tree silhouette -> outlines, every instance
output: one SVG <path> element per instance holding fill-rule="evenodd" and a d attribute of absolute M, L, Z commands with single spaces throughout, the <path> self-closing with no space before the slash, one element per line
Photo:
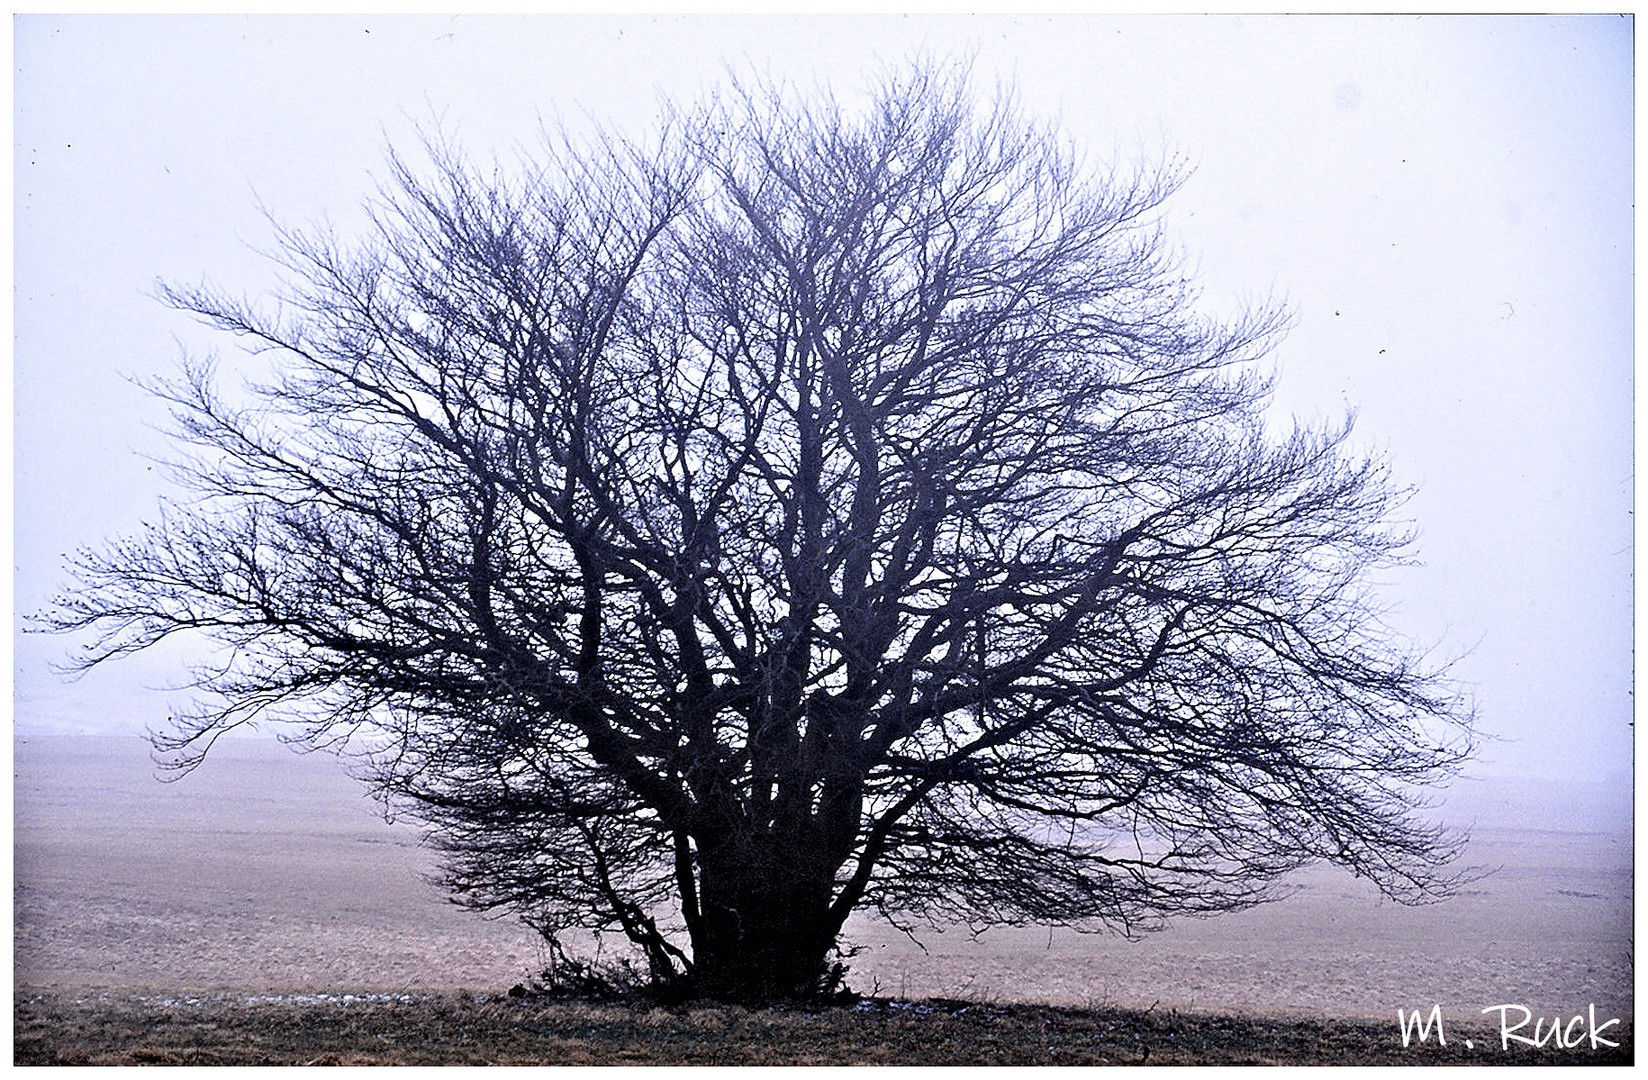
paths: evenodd
<path fill-rule="evenodd" d="M 1286 871 L 1325 858 L 1410 901 L 1444 892 L 1456 840 L 1414 818 L 1409 786 L 1446 776 L 1469 752 L 1471 716 L 1440 675 L 1380 623 L 1367 583 L 1409 549 L 1385 467 L 1346 450 L 1347 425 L 1267 436 L 1264 358 L 1285 320 L 1268 310 L 1224 322 L 1202 317 L 1157 219 L 1179 170 L 1093 168 L 1004 94 L 982 105 L 963 74 L 919 64 L 887 77 L 861 109 L 767 85 L 741 86 L 665 122 L 650 143 L 561 137 L 522 167 L 481 172 L 439 139 L 421 166 L 394 155 L 364 239 L 282 231 L 288 290 L 269 306 L 202 289 L 164 288 L 165 299 L 239 339 L 259 377 L 237 398 L 202 361 L 162 387 L 191 455 L 178 465 L 198 494 L 137 535 L 79 555 L 76 585 L 44 618 L 55 629 L 95 631 L 87 666 L 188 631 L 218 641 L 220 665 L 196 673 L 208 703 L 156 740 L 184 768 L 223 731 L 268 713 L 295 724 L 302 742 L 360 747 L 381 795 L 433 827 L 453 890 L 471 906 L 515 911 L 552 940 L 574 928 L 622 932 L 677 991 L 748 1001 L 820 993 L 841 976 L 831 954 L 848 914 L 864 907 L 890 920 L 1152 928 L 1166 916 L 1227 911 L 1269 898 Z"/>

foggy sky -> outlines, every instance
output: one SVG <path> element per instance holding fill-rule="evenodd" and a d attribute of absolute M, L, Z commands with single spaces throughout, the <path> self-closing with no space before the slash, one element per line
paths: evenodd
<path fill-rule="evenodd" d="M 182 348 L 208 335 L 149 297 L 157 278 L 260 294 L 273 284 L 270 221 L 355 228 L 388 144 L 407 146 L 416 127 L 446 126 L 480 159 L 533 144 L 542 118 L 644 133 L 664 95 L 688 101 L 721 80 L 727 63 L 854 93 L 881 60 L 972 54 L 981 86 L 1012 79 L 1030 109 L 1055 115 L 1096 160 L 1183 153 L 1196 167 L 1166 216 L 1213 313 L 1273 297 L 1287 302 L 1295 327 L 1275 353 L 1278 415 L 1328 423 L 1355 407 L 1360 445 L 1388 455 L 1397 481 L 1419 488 L 1405 512 L 1418 528 L 1420 564 L 1382 575 L 1390 625 L 1435 649 L 1476 697 L 1487 742 L 1473 772 L 1590 779 L 1627 772 L 1631 756 L 1633 311 L 1632 38 L 1629 18 L 765 17 L 26 17 L 15 20 L 14 594 L 18 613 L 38 609 L 66 582 L 60 553 L 133 529 L 158 506 L 165 409 L 130 380 L 175 370 Z M 165 721 L 169 699 L 151 688 L 181 677 L 182 649 L 119 663 L 69 684 L 46 668 L 73 648 L 69 639 L 23 635 L 15 639 L 15 725 L 20 732 L 136 732 Z"/>

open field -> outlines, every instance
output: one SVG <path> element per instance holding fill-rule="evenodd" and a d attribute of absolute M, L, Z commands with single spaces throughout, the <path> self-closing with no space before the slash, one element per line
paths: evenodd
<path fill-rule="evenodd" d="M 143 744 L 134 739 L 28 738 L 14 745 L 14 961 L 19 1061 L 136 1053 L 116 1032 L 139 1032 L 153 1052 L 215 1060 L 261 1044 L 248 1033 L 318 1025 L 316 1009 L 359 1018 L 371 1046 L 352 1045 L 352 1054 L 391 1053 L 377 1037 L 420 1031 L 419 1011 L 456 1009 L 473 1029 L 551 1061 L 561 1043 L 507 1034 L 522 1005 L 491 999 L 538 968 L 542 954 L 528 931 L 451 907 L 427 879 L 434 862 L 412 825 L 383 823 L 334 760 L 255 741 L 224 742 L 203 769 L 173 785 L 156 783 Z M 1553 784 L 1529 791 L 1478 782 L 1452 794 L 1443 816 L 1476 823 L 1468 860 L 1496 870 L 1444 904 L 1413 910 L 1385 902 L 1343 873 L 1319 869 L 1299 876 L 1293 898 L 1249 912 L 1177 925 L 1141 940 L 1024 930 L 927 934 L 921 947 L 874 923 L 850 923 L 851 938 L 865 950 L 853 962 L 853 989 L 880 996 L 970 999 L 1007 1017 L 1062 1017 L 1058 1024 L 1102 1024 L 1150 1008 L 1147 1022 L 1241 1011 L 1254 1030 L 1219 1052 L 1265 1054 L 1277 1038 L 1338 1048 L 1331 1053 L 1361 1055 L 1317 1023 L 1331 1017 L 1339 1035 L 1363 1031 L 1398 1049 L 1394 1009 L 1441 1006 L 1451 1025 L 1487 1024 L 1484 1007 L 1515 1002 L 1546 1018 L 1586 1012 L 1629 1022 L 1633 1012 L 1632 871 L 1629 788 Z M 579 1006 L 535 1006 L 532 1032 L 573 1044 Z M 864 1061 L 898 1053 L 900 1013 L 885 1011 L 886 1032 L 863 1044 Z M 644 1032 L 602 1043 L 612 1060 L 655 1060 Z M 717 1054 L 730 1054 L 762 1021 L 731 1012 Z M 1079 1043 L 1094 1060 L 1124 1060 L 1140 1042 L 1102 1043 Z M 614 1032 L 687 1023 L 671 1012 L 646 1021 L 622 1012 Z M 798 1036 L 795 1054 L 816 1041 L 852 1056 L 853 1034 Z M 313 993 L 415 994 L 342 1006 Z M 272 1060 L 293 1061 L 316 1045 L 297 1040 Z M 1009 1001 L 1100 1011 L 1025 1012 Z M 164 1004 L 216 993 L 214 1008 Z M 991 1061 L 977 1032 L 956 1040 Z M 910 1045 L 942 1056 L 941 1044 L 909 1035 Z M 682 1054 L 692 1039 L 672 1035 L 662 1040 Z M 440 1040 L 427 1040 L 421 1054 L 446 1053 Z M 846 1013 L 861 1027 L 880 1014 Z"/>
<path fill-rule="evenodd" d="M 469 1064 L 556 1065 L 672 1064 L 731 1065 L 1454 1064 L 1628 1064 L 1633 1058 L 1631 1031 L 1610 1026 L 1595 1047 L 1578 1024 L 1569 1048 L 1504 1043 L 1495 1029 L 1458 1027 L 1404 1048 L 1390 1025 L 1371 1021 L 1278 1020 L 1255 1017 L 946 1002 L 874 1002 L 817 1010 L 702 1007 L 672 1009 L 519 1001 L 496 995 L 387 995 L 365 998 L 86 996 L 32 994 L 16 1004 L 15 1063 L 65 1065 L 315 1065 Z"/>

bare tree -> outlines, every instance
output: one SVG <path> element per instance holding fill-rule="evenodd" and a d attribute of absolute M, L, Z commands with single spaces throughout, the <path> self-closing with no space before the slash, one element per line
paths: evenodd
<path fill-rule="evenodd" d="M 212 704 L 157 739 L 185 767 L 223 731 L 271 711 L 316 746 L 367 737 L 379 791 L 429 824 L 465 903 L 517 912 L 552 939 L 574 927 L 623 932 L 660 980 L 689 992 L 745 1000 L 817 993 L 841 974 L 830 953 L 850 912 L 865 907 L 889 919 L 1151 928 L 1167 916 L 1232 910 L 1268 898 L 1286 871 L 1325 858 L 1410 901 L 1444 891 L 1454 840 L 1413 817 L 1408 786 L 1448 775 L 1470 749 L 1470 713 L 1436 672 L 1380 624 L 1367 582 L 1408 550 L 1387 470 L 1346 450 L 1344 428 L 1266 436 L 1264 358 L 1284 320 L 1267 310 L 1227 323 L 1201 317 L 1157 217 L 1178 170 L 1086 168 L 1053 128 L 1026 120 L 1005 94 L 980 107 L 964 76 L 919 65 L 886 79 L 865 109 L 763 85 L 740 88 L 664 125 L 653 142 L 555 140 L 528 168 L 481 173 L 437 140 L 426 167 L 394 157 L 366 239 L 283 233 L 291 289 L 270 307 L 199 289 L 164 294 L 271 362 L 245 405 L 228 402 L 208 363 L 163 388 L 192 454 L 181 467 L 199 495 L 135 537 L 79 556 L 78 584 L 45 618 L 56 629 L 97 631 L 88 665 L 189 631 L 226 645 L 222 667 L 198 673 Z"/>

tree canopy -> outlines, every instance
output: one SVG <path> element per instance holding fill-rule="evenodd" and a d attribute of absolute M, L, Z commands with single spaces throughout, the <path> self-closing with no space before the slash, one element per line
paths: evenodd
<path fill-rule="evenodd" d="M 865 908 L 890 920 L 1152 928 L 1167 916 L 1230 910 L 1268 898 L 1286 871 L 1325 858 L 1410 901 L 1444 891 L 1456 840 L 1414 816 L 1410 786 L 1446 777 L 1470 750 L 1470 712 L 1436 668 L 1381 622 L 1371 576 L 1411 550 L 1387 468 L 1347 447 L 1348 425 L 1267 433 L 1265 360 L 1286 320 L 1268 309 L 1226 321 L 1204 316 L 1159 218 L 1180 170 L 1088 165 L 1052 126 L 937 63 L 889 74 L 862 105 L 757 83 L 668 116 L 652 139 L 554 137 L 522 164 L 483 170 L 438 138 L 418 162 L 393 154 L 365 236 L 282 230 L 286 291 L 270 302 L 166 286 L 164 298 L 238 340 L 258 377 L 244 393 L 222 389 L 217 364 L 196 359 L 161 389 L 190 454 L 177 465 L 196 494 L 132 536 L 80 553 L 76 586 L 44 618 L 57 629 L 93 631 L 88 666 L 186 632 L 217 641 L 222 664 L 197 673 L 206 703 L 156 740 L 186 766 L 222 731 L 269 714 L 311 745 L 370 745 L 365 769 L 385 799 L 428 824 L 464 903 L 515 912 L 552 939 L 575 928 L 622 932 L 646 958 L 654 979 L 696 993 L 749 1000 L 817 992 L 841 973 L 829 958 L 849 912 Z"/>

